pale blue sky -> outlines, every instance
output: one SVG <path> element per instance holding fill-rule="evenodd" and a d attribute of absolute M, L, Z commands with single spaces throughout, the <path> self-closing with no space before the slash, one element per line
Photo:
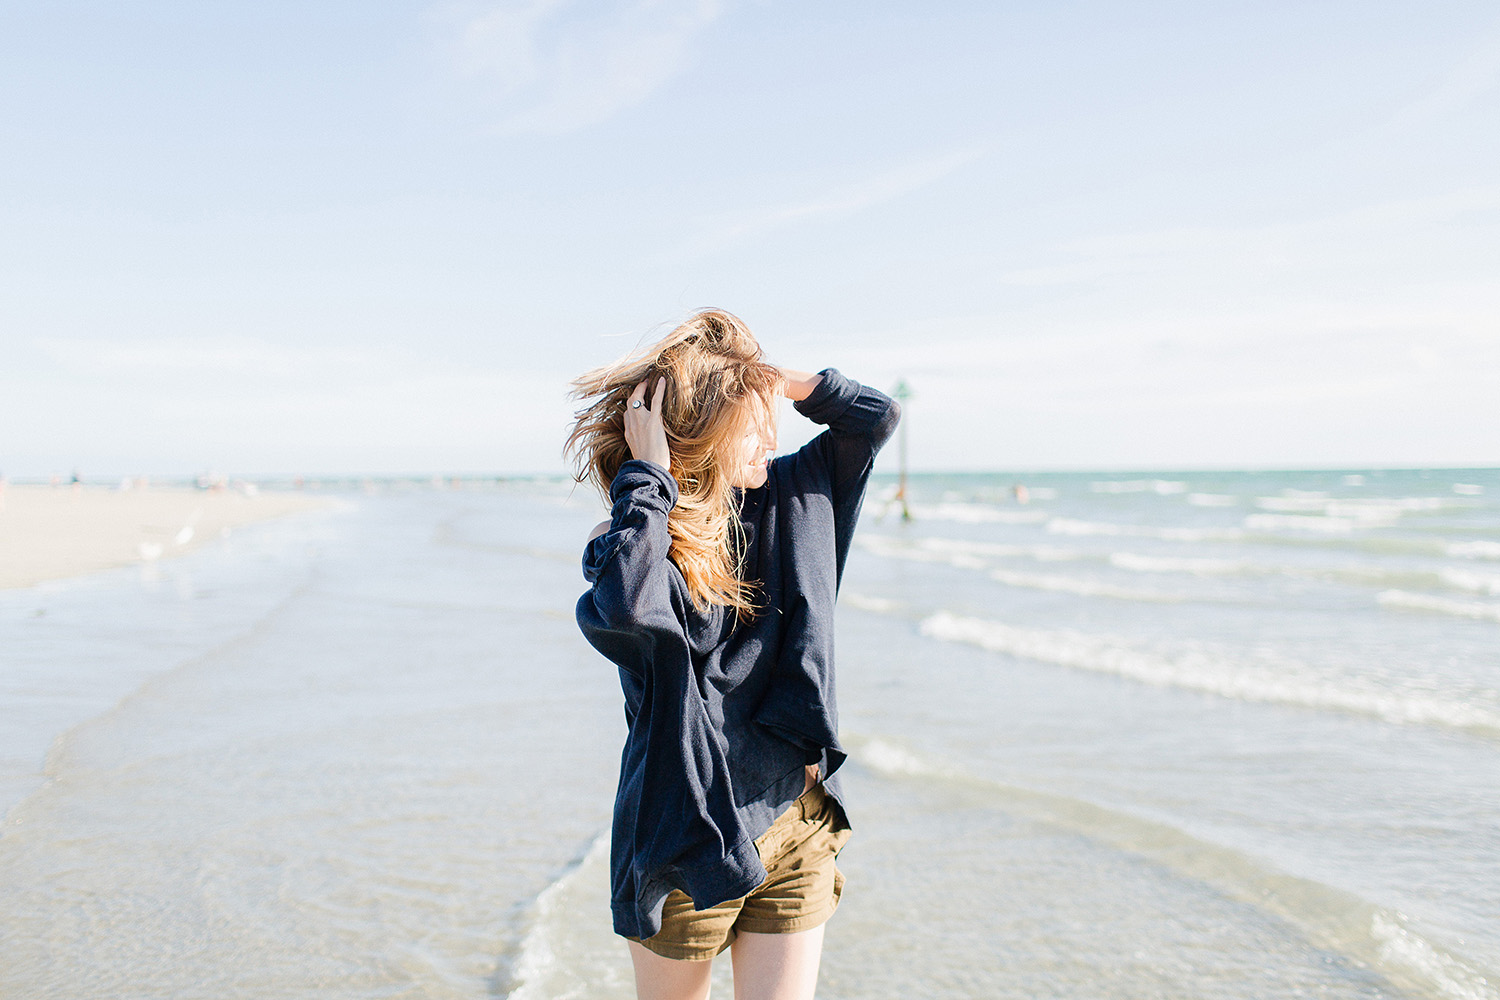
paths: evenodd
<path fill-rule="evenodd" d="M 919 394 L 907 407 L 913 466 L 927 469 L 1500 464 L 1500 11 L 1492 2 L 1084 3 L 462 2 L 57 3 L 0 6 L 0 466 L 8 475 L 166 473 L 560 471 L 568 379 L 703 304 L 742 314 L 777 362 L 808 370 L 830 365 L 882 388 L 905 376 Z M 788 409 L 784 445 L 812 431 Z"/>

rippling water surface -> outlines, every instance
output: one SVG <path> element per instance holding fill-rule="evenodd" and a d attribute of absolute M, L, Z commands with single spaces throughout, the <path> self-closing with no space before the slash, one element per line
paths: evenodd
<path fill-rule="evenodd" d="M 855 837 L 840 859 L 849 887 L 827 937 L 820 997 L 1500 998 L 1500 473 L 1493 471 L 1026 476 L 1024 505 L 1010 476 L 917 477 L 908 522 L 877 480 L 850 560 L 839 615 L 839 682 Z M 553 482 L 509 482 L 442 491 L 397 487 L 349 495 L 339 509 L 257 526 L 178 561 L 0 595 L 0 997 L 632 997 L 628 958 L 607 924 L 607 825 L 624 722 L 614 670 L 584 644 L 573 623 L 582 541 L 602 511 L 586 492 Z M 716 994 L 728 995 L 728 961 L 720 962 Z"/>

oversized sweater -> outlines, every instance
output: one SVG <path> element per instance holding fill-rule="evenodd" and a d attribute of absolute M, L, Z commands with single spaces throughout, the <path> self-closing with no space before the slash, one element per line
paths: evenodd
<path fill-rule="evenodd" d="M 838 741 L 834 669 L 834 603 L 875 454 L 895 429 L 900 409 L 890 397 L 826 368 L 818 385 L 794 407 L 827 429 L 793 454 L 773 458 L 763 487 L 736 491 L 745 538 L 745 579 L 759 582 L 757 618 L 742 622 L 725 606 L 696 609 L 679 568 L 670 560 L 667 515 L 677 500 L 678 484 L 662 466 L 639 460 L 624 461 L 611 485 L 612 515 L 609 529 L 586 546 L 582 570 L 591 587 L 577 602 L 576 619 L 587 640 L 618 667 L 628 726 L 612 823 L 611 876 L 613 926 L 617 934 L 645 938 L 658 933 L 663 900 L 674 887 L 688 894 L 698 910 L 746 895 L 766 878 L 754 841 L 802 793 L 805 765 L 817 764 L 829 795 L 844 809 L 837 771 L 846 756 Z"/>

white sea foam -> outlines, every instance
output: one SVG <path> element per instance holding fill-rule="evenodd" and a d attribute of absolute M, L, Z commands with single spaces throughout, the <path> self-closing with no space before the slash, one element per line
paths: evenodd
<path fill-rule="evenodd" d="M 1330 501 L 1323 497 L 1278 497 L 1257 497 L 1254 501 L 1255 506 L 1263 510 L 1282 512 L 1322 512 Z"/>
<path fill-rule="evenodd" d="M 1048 515 L 1042 511 L 1003 509 L 993 505 L 968 502 L 944 502 L 936 504 L 912 504 L 912 516 L 917 520 L 973 523 L 1029 524 L 1042 522 Z"/>
<path fill-rule="evenodd" d="M 1477 484 L 1456 483 L 1452 485 L 1452 491 L 1456 494 L 1468 496 L 1478 496 L 1484 494 L 1484 486 Z"/>
<path fill-rule="evenodd" d="M 1197 575 L 1228 575 L 1246 571 L 1246 564 L 1235 560 L 1209 558 L 1153 556 L 1129 552 L 1110 553 L 1109 562 L 1118 568 L 1137 572 L 1160 573 L 1181 573 Z"/>
<path fill-rule="evenodd" d="M 1244 521 L 1244 525 L 1248 530 L 1274 532 L 1285 530 L 1326 534 L 1351 534 L 1357 526 L 1355 521 L 1349 518 L 1308 515 L 1278 514 L 1256 514 L 1247 516 Z"/>
<path fill-rule="evenodd" d="M 879 614 L 891 614 L 900 610 L 902 604 L 893 600 L 871 596 L 849 591 L 842 591 L 838 599 L 844 604 L 854 608 Z"/>
<path fill-rule="evenodd" d="M 1041 662 L 1122 677 L 1151 685 L 1199 691 L 1239 700 L 1285 704 L 1318 709 L 1331 709 L 1376 717 L 1394 723 L 1425 724 L 1500 733 L 1500 712 L 1463 699 L 1399 692 L 1355 678 L 1326 679 L 1293 660 L 1248 663 L 1233 654 L 1201 644 L 1172 651 L 1156 650 L 1118 637 L 1067 630 L 1041 630 L 940 612 L 923 619 L 918 628 L 923 635 L 947 641 L 971 643 L 985 649 Z"/>
<path fill-rule="evenodd" d="M 1028 558 L 1048 562 L 1067 561 L 1080 558 L 1082 553 L 1075 549 L 1045 545 L 1017 545 L 935 537 L 921 538 L 916 543 L 922 550 L 931 552 L 1001 558 Z"/>
<path fill-rule="evenodd" d="M 1161 603 L 1176 603 L 1187 599 L 1181 595 L 1121 586 L 1089 578 L 1050 574 L 1036 574 L 1000 569 L 990 572 L 991 579 L 1010 586 L 1091 597 L 1105 597 L 1126 600 Z"/>
<path fill-rule="evenodd" d="M 1485 976 L 1452 955 L 1438 949 L 1431 942 L 1408 930 L 1399 914 L 1392 915 L 1377 910 L 1372 917 L 1371 934 L 1377 944 L 1381 961 L 1397 968 L 1436 988 L 1439 995 L 1450 1000 L 1500 1000 L 1500 994 Z"/>
<path fill-rule="evenodd" d="M 1361 525 L 1383 525 L 1393 523 L 1405 514 L 1416 512 L 1429 512 L 1463 505 L 1458 501 L 1441 497 L 1340 498 L 1332 499 L 1321 496 L 1277 496 L 1256 498 L 1255 505 L 1263 510 L 1284 513 L 1320 514 L 1332 518 L 1347 519 Z"/>
<path fill-rule="evenodd" d="M 861 548 L 881 556 L 909 561 L 947 564 L 964 569 L 983 569 L 988 565 L 982 554 L 957 548 L 949 549 L 925 544 L 929 539 L 914 544 L 905 540 L 876 535 L 859 535 L 856 539 Z"/>
<path fill-rule="evenodd" d="M 1342 499 L 1331 501 L 1326 508 L 1327 512 L 1333 515 L 1377 520 L 1391 518 L 1408 513 L 1417 513 L 1452 509 L 1464 506 L 1461 502 L 1442 497 L 1393 497 L 1381 498 Z"/>
<path fill-rule="evenodd" d="M 1237 529 L 1213 528 L 1168 528 L 1101 522 L 1097 522 L 1055 517 L 1046 522 L 1045 529 L 1050 533 L 1077 536 L 1115 536 L 1146 537 L 1180 541 L 1234 540 L 1243 537 L 1243 533 Z"/>
<path fill-rule="evenodd" d="M 1202 507 L 1223 507 L 1234 506 L 1239 503 L 1239 497 L 1234 495 L 1194 492 L 1187 495 L 1186 499 L 1189 504 Z"/>
<path fill-rule="evenodd" d="M 1431 595 L 1392 589 L 1380 592 L 1377 596 L 1378 603 L 1384 606 L 1426 611 L 1473 619 L 1500 622 L 1500 604 L 1457 600 Z"/>
<path fill-rule="evenodd" d="M 1460 558 L 1491 559 L 1500 559 L 1500 542 L 1483 540 L 1479 541 L 1457 542 L 1446 543 L 1443 547 L 1445 553 L 1450 556 Z"/>
<path fill-rule="evenodd" d="M 1100 522 L 1091 522 L 1068 518 L 1054 517 L 1046 523 L 1046 530 L 1050 533 L 1077 536 L 1102 535 L 1125 535 L 1134 533 L 1129 526 Z"/>
<path fill-rule="evenodd" d="M 924 551 L 948 554 L 960 554 L 991 557 L 1013 557 L 1027 553 L 1029 547 L 1007 544 L 938 537 L 926 537 L 912 541 L 915 546 Z"/>
<path fill-rule="evenodd" d="M 1444 570 L 1440 572 L 1439 577 L 1443 584 L 1453 588 L 1486 595 L 1500 596 L 1500 576 L 1478 573 L 1462 570 Z"/>
<path fill-rule="evenodd" d="M 610 839 L 607 831 L 598 836 L 582 858 L 537 896 L 528 915 L 528 926 L 512 969 L 512 986 L 508 1000 L 568 1000 L 599 995 L 602 987 L 615 987 L 605 992 L 623 994 L 628 987 L 619 962 L 599 948 L 607 948 L 612 935 L 608 922 L 608 863 Z"/>
<path fill-rule="evenodd" d="M 922 777 L 945 776 L 950 769 L 926 762 L 915 754 L 887 740 L 873 738 L 863 740 L 853 739 L 851 748 L 860 763 L 878 772 L 892 776 L 915 776 Z"/>
<path fill-rule="evenodd" d="M 856 536 L 857 544 L 869 551 L 883 556 L 913 561 L 947 563 L 961 568 L 982 569 L 986 564 L 985 560 L 993 558 L 1027 558 L 1047 562 L 1057 562 L 1078 559 L 1081 554 L 1077 550 L 1048 545 L 1017 545 L 935 537 L 909 539 L 864 533 Z"/>
<path fill-rule="evenodd" d="M 1091 482 L 1089 488 L 1091 492 L 1116 494 L 1148 492 L 1164 495 L 1183 493 L 1187 490 L 1188 484 L 1184 482 L 1154 479 L 1150 480 L 1108 481 Z"/>

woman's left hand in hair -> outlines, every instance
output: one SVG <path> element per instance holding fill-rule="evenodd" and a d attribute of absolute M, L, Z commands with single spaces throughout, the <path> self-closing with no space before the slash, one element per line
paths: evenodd
<path fill-rule="evenodd" d="M 629 395 L 624 415 L 624 434 L 633 458 L 652 462 L 670 472 L 670 451 L 662 418 L 662 407 L 667 379 L 658 376 L 653 397 L 649 405 L 644 404 L 649 379 L 641 381 Z"/>
<path fill-rule="evenodd" d="M 784 368 L 779 368 L 783 379 L 782 391 L 785 396 L 794 401 L 804 400 L 822 380 L 821 374 L 815 374 Z"/>

